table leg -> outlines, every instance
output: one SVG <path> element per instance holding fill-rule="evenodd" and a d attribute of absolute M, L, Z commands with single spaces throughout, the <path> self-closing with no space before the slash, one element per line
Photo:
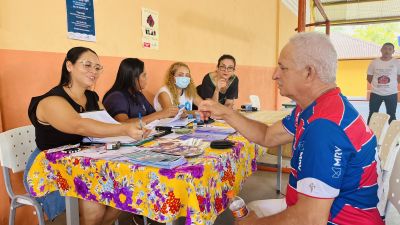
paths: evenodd
<path fill-rule="evenodd" d="M 78 199 L 73 197 L 69 197 L 67 196 L 65 197 L 66 203 L 66 215 L 67 225 L 79 225 L 79 208 Z"/>
<path fill-rule="evenodd" d="M 281 185 L 282 169 L 282 145 L 279 145 L 278 149 L 277 164 L 277 191 L 276 189 L 277 194 L 280 194 L 281 190 Z"/>

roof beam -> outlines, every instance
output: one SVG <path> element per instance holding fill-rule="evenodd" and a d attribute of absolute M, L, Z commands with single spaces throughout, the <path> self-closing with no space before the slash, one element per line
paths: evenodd
<path fill-rule="evenodd" d="M 323 17 L 325 20 L 326 21 L 328 21 L 329 20 L 324 10 L 320 0 L 314 0 L 315 7 L 317 7 L 317 9 L 318 9 L 320 13 Z"/>
<path fill-rule="evenodd" d="M 362 19 L 344 20 L 332 20 L 330 21 L 331 25 L 352 25 L 367 24 L 376 23 L 393 22 L 400 21 L 400 16 L 395 16 L 397 17 L 382 17 L 372 18 Z M 315 26 L 322 26 L 324 22 L 321 22 L 321 24 L 319 23 L 315 23 Z"/>
<path fill-rule="evenodd" d="M 328 6 L 343 5 L 352 4 L 356 4 L 360 3 L 360 4 L 368 2 L 374 2 L 385 1 L 383 0 L 361 0 L 363 1 L 357 0 L 348 0 L 346 1 L 340 1 L 326 2 L 322 2 L 323 7 L 324 6 Z"/>

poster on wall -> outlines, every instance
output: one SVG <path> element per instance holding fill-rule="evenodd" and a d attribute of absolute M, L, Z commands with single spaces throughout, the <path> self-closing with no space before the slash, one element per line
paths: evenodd
<path fill-rule="evenodd" d="M 66 0 L 67 10 L 67 18 L 68 34 L 68 38 L 73 39 L 87 41 L 96 42 L 95 30 L 94 17 L 94 13 L 93 0 Z"/>
<path fill-rule="evenodd" d="M 158 26 L 159 22 L 159 16 L 158 12 L 146 8 L 142 8 L 142 46 L 145 48 L 154 49 L 158 49 L 159 47 L 159 30 Z"/>

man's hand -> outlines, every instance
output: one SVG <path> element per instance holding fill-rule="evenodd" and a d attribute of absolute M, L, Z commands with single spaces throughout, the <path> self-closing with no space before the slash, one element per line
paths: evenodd
<path fill-rule="evenodd" d="M 208 120 L 209 117 L 218 118 L 223 118 L 230 109 L 219 103 L 212 100 L 203 100 L 205 101 L 201 101 L 200 105 L 198 106 L 198 110 L 200 114 L 202 120 Z"/>
<path fill-rule="evenodd" d="M 244 218 L 235 220 L 235 225 L 260 225 L 258 221 L 258 218 L 256 214 L 252 211 L 250 211 L 248 215 Z"/>

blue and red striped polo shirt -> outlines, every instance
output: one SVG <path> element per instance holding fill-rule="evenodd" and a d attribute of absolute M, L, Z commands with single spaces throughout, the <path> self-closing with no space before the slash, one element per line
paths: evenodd
<path fill-rule="evenodd" d="M 335 88 L 322 95 L 304 110 L 297 106 L 290 115 L 283 119 L 283 125 L 288 132 L 294 135 L 293 148 L 293 156 L 291 162 L 292 170 L 288 182 L 286 201 L 288 206 L 296 204 L 298 193 L 315 198 L 334 198 L 330 213 L 328 224 L 338 224 L 345 225 L 349 224 L 377 225 L 384 224 L 377 208 L 378 199 L 377 194 L 380 171 L 379 161 L 376 150 L 377 142 L 375 137 L 360 115 L 341 93 L 339 88 Z"/>

